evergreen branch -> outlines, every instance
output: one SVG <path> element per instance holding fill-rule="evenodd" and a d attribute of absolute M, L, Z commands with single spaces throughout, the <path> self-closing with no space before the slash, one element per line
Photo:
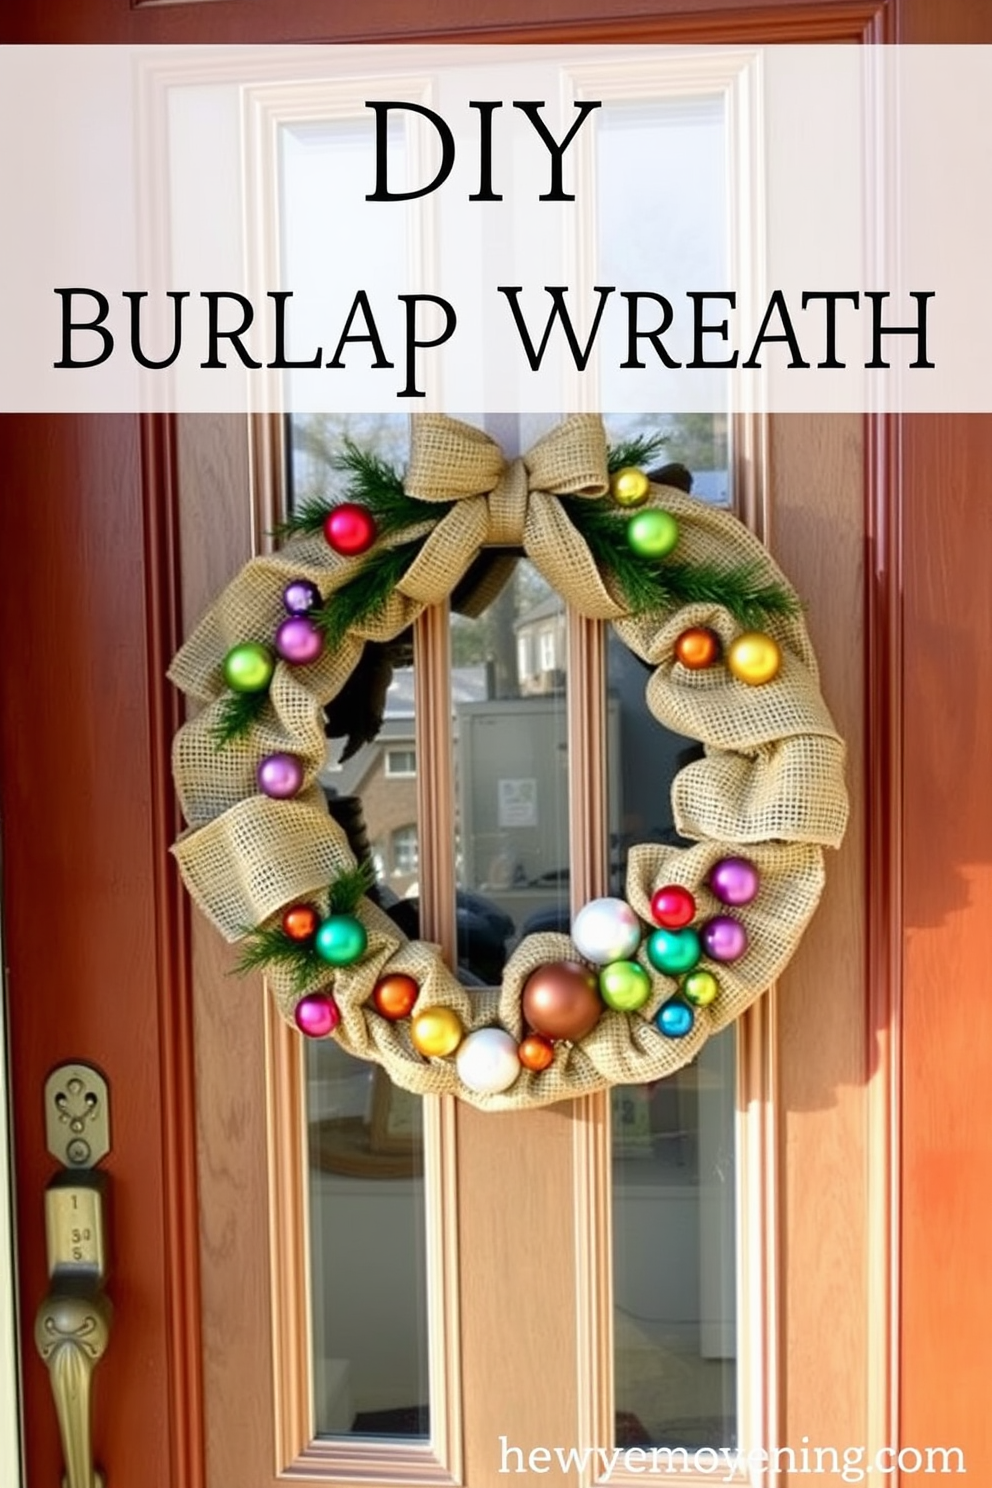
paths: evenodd
<path fill-rule="evenodd" d="M 452 506 L 453 502 L 428 502 L 407 495 L 401 475 L 377 454 L 358 445 L 346 436 L 339 452 L 331 458 L 332 467 L 350 476 L 345 493 L 346 499 L 364 506 L 375 519 L 379 537 L 387 536 L 423 522 L 436 523 Z M 273 535 L 282 540 L 297 535 L 319 533 L 339 500 L 321 496 L 307 498 L 294 513 L 276 526 Z"/>
<path fill-rule="evenodd" d="M 234 970 L 237 975 L 243 976 L 277 966 L 290 970 L 292 974 L 293 991 L 297 993 L 304 991 L 320 972 L 329 972 L 327 965 L 318 955 L 310 942 L 301 942 L 291 939 L 280 924 L 255 930 L 242 949 Z"/>
<path fill-rule="evenodd" d="M 650 436 L 639 436 L 617 442 L 608 449 L 607 469 L 611 475 L 626 467 L 643 467 L 651 463 L 669 442 L 664 435 L 658 433 Z"/>
<path fill-rule="evenodd" d="M 323 630 L 327 645 L 332 648 L 338 646 L 352 626 L 382 610 L 402 577 L 422 546 L 425 539 L 421 538 L 392 548 L 372 550 L 361 568 L 353 579 L 327 597 L 322 607 L 311 612 L 310 619 Z"/>
<path fill-rule="evenodd" d="M 626 528 L 629 517 L 604 499 L 561 498 L 567 515 L 584 539 L 599 570 L 610 577 L 634 616 L 653 611 L 670 611 L 692 603 L 714 603 L 725 607 L 743 628 L 757 627 L 776 616 L 786 617 L 798 614 L 800 607 L 792 593 L 780 583 L 763 583 L 760 561 L 754 560 L 725 568 L 713 563 L 689 563 L 683 561 L 644 559 L 627 545 Z"/>
<path fill-rule="evenodd" d="M 220 710 L 210 729 L 216 748 L 220 749 L 247 734 L 263 713 L 268 701 L 268 691 L 263 691 L 247 693 L 230 693 L 223 699 Z"/>
<path fill-rule="evenodd" d="M 366 861 L 351 869 L 343 871 L 332 883 L 329 890 L 329 911 L 330 915 L 353 914 L 363 896 L 371 889 L 375 882 L 375 870 L 371 863 Z"/>

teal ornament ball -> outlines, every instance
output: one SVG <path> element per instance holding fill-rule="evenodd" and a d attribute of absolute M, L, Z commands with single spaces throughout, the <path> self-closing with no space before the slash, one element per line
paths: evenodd
<path fill-rule="evenodd" d="M 365 928 L 354 915 L 333 915 L 322 923 L 314 938 L 314 950 L 326 962 L 335 966 L 347 966 L 358 960 L 367 949 L 368 937 Z"/>
<path fill-rule="evenodd" d="M 604 1003 L 613 1010 L 626 1013 L 638 1011 L 648 1000 L 651 993 L 651 981 L 649 975 L 639 963 L 629 960 L 620 960 L 605 966 L 599 974 L 599 992 Z"/>
<path fill-rule="evenodd" d="M 694 929 L 688 927 L 681 929 L 658 929 L 647 940 L 647 955 L 651 963 L 658 971 L 671 976 L 679 976 L 692 970 L 700 960 L 701 950 L 699 935 Z"/>
<path fill-rule="evenodd" d="M 686 1036 L 691 1030 L 695 1019 L 691 1006 L 678 999 L 673 999 L 662 1006 L 656 1017 L 656 1025 L 663 1034 L 670 1038 L 680 1038 Z"/>
<path fill-rule="evenodd" d="M 271 682 L 275 663 L 274 656 L 268 647 L 260 643 L 246 642 L 236 646 L 227 652 L 223 662 L 223 674 L 226 685 L 235 693 L 258 693 L 266 690 Z"/>
<path fill-rule="evenodd" d="M 679 529 L 676 520 L 666 511 L 651 508 L 640 512 L 628 522 L 626 532 L 628 544 L 635 554 L 643 558 L 661 559 L 669 555 L 678 543 Z"/>

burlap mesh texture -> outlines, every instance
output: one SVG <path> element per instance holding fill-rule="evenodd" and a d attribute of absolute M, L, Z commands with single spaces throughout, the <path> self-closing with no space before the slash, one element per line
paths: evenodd
<path fill-rule="evenodd" d="M 649 895 L 663 883 L 683 883 L 695 893 L 701 916 L 722 910 L 704 884 L 713 861 L 744 847 L 763 875 L 757 900 L 736 914 L 749 930 L 749 950 L 737 964 L 713 967 L 722 988 L 716 1003 L 696 1012 L 692 1033 L 682 1039 L 666 1039 L 650 1020 L 678 986 L 639 957 L 652 979 L 652 998 L 638 1015 L 607 1011 L 582 1044 L 557 1043 L 552 1067 L 538 1075 L 525 1070 L 502 1096 L 482 1096 L 460 1085 L 454 1060 L 423 1059 L 410 1044 L 409 1021 L 393 1024 L 377 1015 L 370 999 L 376 981 L 386 970 L 409 972 L 421 986 L 417 1009 L 440 1004 L 455 1009 L 467 1030 L 498 1024 L 521 1036 L 520 993 L 528 974 L 543 963 L 578 957 L 567 936 L 527 937 L 511 955 L 500 991 L 468 993 L 442 963 L 435 946 L 406 942 L 391 921 L 366 900 L 358 911 L 369 932 L 369 951 L 355 966 L 319 974 L 315 985 L 332 988 L 342 1016 L 335 1038 L 346 1050 L 382 1062 L 398 1085 L 417 1093 L 455 1093 L 486 1110 L 538 1106 L 614 1084 L 658 1079 L 692 1060 L 710 1032 L 735 1019 L 780 974 L 796 947 L 822 889 L 822 845 L 839 845 L 847 818 L 843 746 L 820 695 L 815 657 L 801 616 L 767 623 L 784 652 L 781 675 L 761 688 L 738 682 L 722 664 L 693 673 L 674 660 L 674 640 L 690 625 L 709 625 L 727 646 L 741 628 L 719 605 L 691 605 L 672 613 L 631 617 L 609 588 L 557 498 L 564 493 L 601 497 L 608 489 L 605 436 L 598 416 L 576 415 L 509 466 L 487 434 L 440 415 L 415 416 L 406 490 L 424 500 L 458 503 L 437 523 L 394 535 L 389 546 L 429 531 L 420 553 L 381 612 L 353 629 L 339 648 L 303 669 L 278 663 L 264 714 L 248 736 L 218 750 L 210 729 L 225 691 L 221 664 L 228 649 L 245 639 L 270 643 L 283 614 L 281 592 L 290 578 L 310 578 L 325 597 L 360 573 L 364 558 L 342 559 L 319 536 L 294 539 L 277 554 L 251 561 L 221 595 L 178 654 L 169 676 L 206 708 L 180 731 L 173 750 L 177 788 L 190 829 L 173 849 L 196 902 L 230 940 L 276 919 L 286 905 L 303 899 L 327 907 L 327 884 L 354 861 L 314 782 L 325 753 L 321 708 L 345 685 L 366 639 L 389 640 L 407 627 L 425 605 L 444 601 L 486 545 L 521 545 L 554 589 L 586 616 L 611 621 L 626 644 L 654 667 L 647 689 L 648 706 L 661 723 L 706 745 L 706 757 L 679 772 L 672 792 L 676 826 L 699 845 L 686 849 L 644 846 L 630 852 L 627 896 L 650 930 Z M 670 511 L 679 523 L 679 559 L 729 566 L 753 560 L 763 582 L 788 584 L 764 548 L 736 519 L 669 488 L 652 487 L 649 504 Z M 273 801 L 256 793 L 255 770 L 262 756 L 277 749 L 290 750 L 306 762 L 305 791 L 293 801 Z M 268 980 L 287 1021 L 300 995 L 286 969 L 275 968 Z"/>

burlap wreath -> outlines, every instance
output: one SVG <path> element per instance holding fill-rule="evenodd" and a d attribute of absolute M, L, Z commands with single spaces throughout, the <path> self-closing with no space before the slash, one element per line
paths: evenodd
<path fill-rule="evenodd" d="M 708 626 L 728 645 L 741 628 L 720 604 L 684 606 L 674 613 L 632 616 L 609 586 L 558 499 L 563 494 L 602 498 L 609 490 L 605 434 L 598 416 L 570 417 L 522 458 L 507 462 L 487 434 L 441 415 L 415 416 L 406 490 L 423 501 L 457 501 L 435 526 L 383 609 L 309 666 L 276 665 L 265 714 L 247 737 L 219 749 L 213 731 L 226 689 L 221 665 L 230 647 L 250 639 L 268 644 L 282 616 L 282 590 L 291 579 L 309 578 L 325 597 L 355 577 L 365 559 L 337 556 L 320 535 L 295 538 L 278 552 L 249 562 L 205 615 L 172 663 L 171 680 L 206 707 L 179 731 L 174 747 L 174 777 L 188 828 L 173 849 L 192 897 L 229 941 L 276 920 L 288 905 L 304 900 L 326 908 L 328 883 L 355 863 L 341 828 L 331 819 L 316 777 L 326 757 L 321 709 L 341 690 L 368 640 L 391 640 L 427 606 L 445 600 L 486 545 L 521 546 L 550 585 L 582 614 L 612 623 L 627 647 L 653 666 L 646 701 L 660 724 L 703 742 L 706 756 L 681 770 L 673 784 L 674 825 L 693 847 L 638 846 L 629 853 L 626 899 L 649 926 L 651 893 L 665 883 L 688 887 L 703 914 L 722 910 L 705 882 L 715 860 L 744 849 L 761 874 L 761 893 L 739 916 L 746 924 L 750 946 L 740 961 L 720 967 L 720 996 L 697 1010 L 687 1037 L 666 1038 L 652 1019 L 677 988 L 638 954 L 653 983 L 651 999 L 637 1014 L 606 1011 L 582 1041 L 556 1043 L 553 1063 L 540 1074 L 524 1069 L 504 1094 L 478 1094 L 460 1081 L 454 1058 L 424 1058 L 410 1040 L 409 1019 L 391 1023 L 369 1001 L 383 972 L 406 972 L 420 984 L 416 1012 L 438 1004 L 456 1011 L 466 1032 L 496 1025 L 522 1038 L 521 987 L 538 966 L 578 956 L 567 936 L 528 935 L 511 954 L 500 990 L 469 991 L 462 987 L 431 944 L 407 941 L 384 912 L 366 898 L 356 911 L 368 933 L 368 951 L 352 966 L 325 969 L 313 984 L 331 987 L 341 1016 L 333 1037 L 351 1054 L 382 1063 L 397 1084 L 419 1094 L 455 1094 L 486 1110 L 535 1107 L 616 1084 L 657 1080 L 692 1060 L 707 1037 L 738 1017 L 779 975 L 795 950 L 823 888 L 823 846 L 839 846 L 845 827 L 844 747 L 820 694 L 815 656 L 801 616 L 776 619 L 765 627 L 783 649 L 780 675 L 762 687 L 745 686 L 720 665 L 692 672 L 675 661 L 674 641 L 688 626 Z M 786 583 L 761 543 L 733 517 L 668 487 L 654 486 L 648 502 L 673 514 L 679 525 L 679 553 L 688 561 L 754 561 L 771 582 Z M 273 800 L 258 792 L 256 769 L 265 754 L 288 750 L 305 761 L 304 786 L 293 800 Z M 301 994 L 286 971 L 273 966 L 268 979 L 281 1012 L 290 1021 Z M 387 546 L 411 536 L 380 539 Z"/>

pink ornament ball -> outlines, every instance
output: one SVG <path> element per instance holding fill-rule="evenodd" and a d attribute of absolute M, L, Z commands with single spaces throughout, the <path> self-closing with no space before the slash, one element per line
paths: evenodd
<path fill-rule="evenodd" d="M 700 929 L 700 937 L 704 954 L 713 960 L 720 962 L 732 962 L 743 956 L 748 946 L 748 937 L 744 924 L 730 916 L 720 915 L 707 920 Z"/>
<path fill-rule="evenodd" d="M 711 869 L 708 878 L 709 885 L 715 897 L 728 906 L 743 906 L 751 902 L 757 894 L 760 880 L 757 868 L 749 859 L 736 856 L 729 856 L 716 862 Z"/>
<path fill-rule="evenodd" d="M 324 521 L 323 530 L 326 541 L 333 550 L 343 556 L 355 556 L 364 553 L 375 543 L 377 535 L 376 522 L 368 509 L 356 503 L 346 502 L 335 507 Z"/>
<path fill-rule="evenodd" d="M 295 796 L 301 787 L 304 775 L 303 763 L 299 757 L 291 753 L 279 752 L 265 757 L 260 763 L 257 769 L 257 780 L 260 791 L 273 799 L 287 799 Z"/>
<path fill-rule="evenodd" d="M 334 1031 L 340 1020 L 340 1014 L 336 1003 L 331 995 L 325 992 L 313 992 L 302 998 L 297 1004 L 294 1010 L 294 1020 L 299 1031 L 311 1038 L 325 1038 Z"/>
<path fill-rule="evenodd" d="M 275 634 L 275 648 L 281 659 L 293 666 L 305 665 L 316 661 L 324 650 L 324 636 L 320 629 L 305 616 L 292 615 L 281 623 Z"/>

